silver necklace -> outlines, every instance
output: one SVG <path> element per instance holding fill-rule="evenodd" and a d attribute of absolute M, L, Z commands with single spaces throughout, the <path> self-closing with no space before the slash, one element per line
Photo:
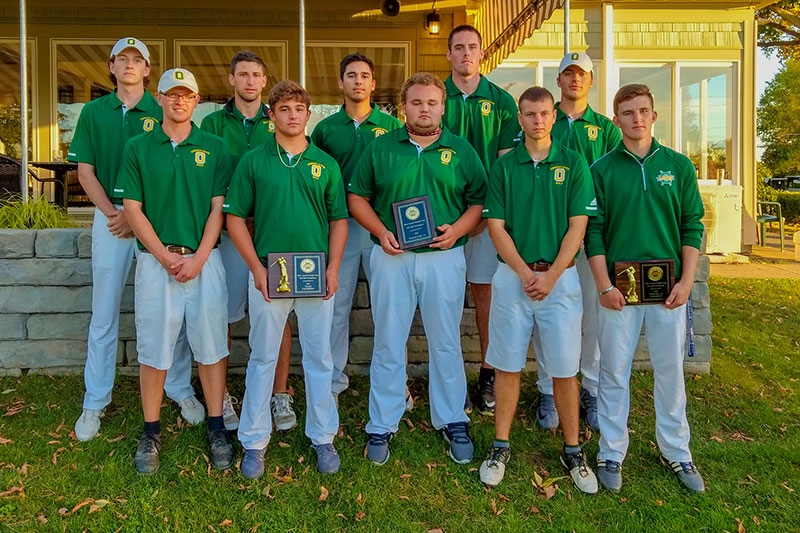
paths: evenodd
<path fill-rule="evenodd" d="M 296 167 L 299 163 L 303 155 L 307 148 L 298 154 L 295 163 L 290 165 L 284 162 L 281 155 L 281 147 L 278 142 L 276 137 L 276 147 L 278 156 L 281 163 L 287 168 L 291 169 Z"/>

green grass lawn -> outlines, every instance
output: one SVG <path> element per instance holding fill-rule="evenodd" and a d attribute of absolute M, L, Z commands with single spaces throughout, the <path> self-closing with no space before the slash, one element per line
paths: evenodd
<path fill-rule="evenodd" d="M 443 439 L 429 427 L 426 382 L 419 380 L 410 383 L 418 406 L 401 424 L 388 464 L 379 468 L 363 459 L 368 381 L 359 377 L 341 399 L 342 432 L 336 443 L 342 459 L 341 474 L 321 476 L 301 427 L 273 437 L 266 454 L 266 474 L 258 481 L 245 480 L 236 468 L 221 473 L 209 469 L 203 427 L 182 427 L 172 402 L 162 411 L 163 446 L 160 472 L 148 478 L 136 475 L 132 462 L 142 421 L 136 379 L 120 377 L 99 437 L 82 444 L 70 437 L 83 397 L 82 377 L 25 377 L 0 379 L 0 531 L 416 531 L 692 531 L 800 531 L 800 364 L 800 290 L 792 280 L 711 279 L 711 292 L 714 320 L 712 375 L 687 377 L 693 454 L 709 488 L 704 495 L 688 494 L 659 462 L 653 428 L 652 375 L 637 372 L 632 379 L 631 447 L 623 471 L 625 484 L 620 495 L 602 492 L 596 497 L 584 497 L 562 479 L 551 499 L 536 491 L 532 480 L 562 477 L 559 461 L 560 436 L 537 429 L 532 410 L 536 384 L 527 376 L 512 437 L 514 452 L 504 482 L 489 492 L 479 483 L 477 469 L 493 437 L 492 419 L 474 415 L 471 431 L 476 444 L 476 461 L 462 467 L 447 459 Z M 293 377 L 299 415 L 303 412 L 302 381 Z M 231 379 L 231 391 L 241 398 L 244 380 L 239 376 Z M 593 463 L 597 450 L 597 434 L 584 445 Z"/>

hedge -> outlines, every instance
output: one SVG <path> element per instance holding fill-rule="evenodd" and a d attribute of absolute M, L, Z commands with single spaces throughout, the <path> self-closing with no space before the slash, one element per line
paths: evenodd
<path fill-rule="evenodd" d="M 800 223 L 800 192 L 791 192 L 779 191 L 777 197 L 777 201 L 781 204 L 782 214 L 786 221 L 793 224 Z"/>

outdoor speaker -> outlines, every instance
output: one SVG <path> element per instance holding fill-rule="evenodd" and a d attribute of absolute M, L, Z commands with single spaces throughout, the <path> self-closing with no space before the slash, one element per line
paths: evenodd
<path fill-rule="evenodd" d="M 381 12 L 387 16 L 394 17 L 398 15 L 400 11 L 400 0 L 383 0 L 381 4 Z"/>

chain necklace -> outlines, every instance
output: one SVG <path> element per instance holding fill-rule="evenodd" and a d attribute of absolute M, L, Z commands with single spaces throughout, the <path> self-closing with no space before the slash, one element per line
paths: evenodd
<path fill-rule="evenodd" d="M 276 144 L 277 154 L 281 163 L 287 168 L 291 169 L 296 167 L 299 163 L 303 155 L 307 148 L 300 152 L 297 156 L 297 158 L 294 164 L 288 164 L 283 161 L 281 154 L 281 147 L 278 142 L 276 137 Z"/>

